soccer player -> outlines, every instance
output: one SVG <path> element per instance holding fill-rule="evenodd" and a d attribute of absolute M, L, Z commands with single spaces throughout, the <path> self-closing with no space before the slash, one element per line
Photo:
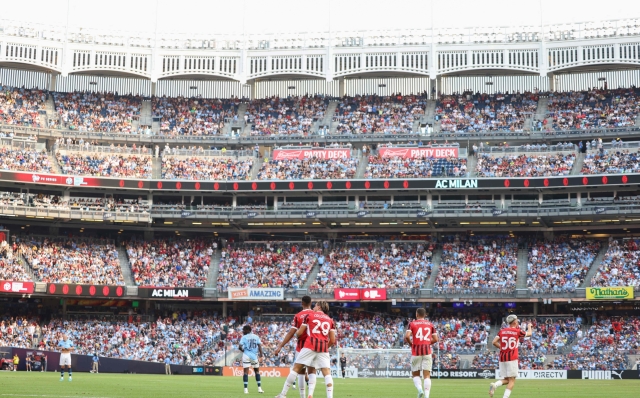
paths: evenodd
<path fill-rule="evenodd" d="M 275 398 L 285 398 L 288 391 L 296 378 L 306 366 L 310 375 L 309 382 L 309 389 L 308 398 L 312 398 L 315 388 L 315 378 L 310 377 L 315 374 L 315 369 L 320 368 L 325 380 L 326 392 L 326 398 L 333 398 L 333 382 L 330 370 L 330 363 L 329 348 L 336 344 L 336 328 L 332 319 L 328 316 L 329 306 L 326 301 L 318 301 L 314 307 L 314 311 L 306 316 L 302 325 L 295 334 L 299 337 L 306 333 L 307 337 L 305 341 L 304 346 L 297 357 L 294 366 L 286 380 L 282 392 Z"/>
<path fill-rule="evenodd" d="M 278 355 L 282 348 L 291 340 L 302 325 L 305 317 L 314 311 L 311 308 L 311 296 L 303 296 L 301 300 L 302 306 L 302 310 L 294 316 L 290 330 L 284 338 L 278 345 L 274 351 L 274 355 Z M 305 374 L 299 374 L 297 379 L 299 388 L 300 398 L 306 398 L 305 391 L 305 383 L 312 379 L 315 381 L 316 374 L 308 375 L 306 367 L 303 368 Z M 297 338 L 296 351 L 296 359 L 303 347 L 308 334 L 304 334 Z M 294 381 L 293 387 L 296 388 L 295 379 Z M 292 370 L 295 363 L 295 359 L 292 365 Z"/>
<path fill-rule="evenodd" d="M 347 358 L 346 358 L 344 353 L 343 352 L 340 358 L 340 363 L 341 371 L 343 379 L 345 378 L 345 375 L 347 363 Z"/>
<path fill-rule="evenodd" d="M 244 371 L 243 379 L 244 385 L 244 393 L 248 395 L 248 384 L 249 370 L 250 366 L 253 367 L 255 373 L 255 377 L 258 387 L 258 392 L 263 393 L 264 392 L 261 387 L 261 379 L 259 371 L 258 353 L 261 358 L 264 357 L 261 341 L 257 335 L 253 334 L 251 326 L 245 325 L 243 328 L 243 336 L 240 341 L 240 349 L 243 353 L 242 360 Z"/>
<path fill-rule="evenodd" d="M 529 322 L 528 329 L 526 333 L 520 328 L 517 316 L 512 314 L 507 317 L 506 321 L 509 326 L 499 331 L 498 335 L 494 339 L 492 343 L 494 346 L 500 349 L 499 360 L 499 369 L 501 380 L 490 384 L 489 396 L 493 398 L 496 388 L 502 385 L 507 385 L 503 398 L 509 398 L 514 386 L 516 378 L 518 374 L 518 352 L 519 340 L 524 337 L 528 337 L 532 336 L 532 326 Z"/>
<path fill-rule="evenodd" d="M 412 353 L 411 362 L 411 368 L 414 385 L 418 391 L 418 398 L 429 398 L 431 383 L 430 375 L 432 368 L 432 349 L 431 345 L 439 341 L 434 325 L 426 319 L 426 310 L 423 308 L 418 308 L 416 312 L 416 319 L 410 323 L 405 334 L 405 342 L 411 346 Z M 424 389 L 421 380 L 421 372 L 424 379 Z"/>
<path fill-rule="evenodd" d="M 71 352 L 74 347 L 73 342 L 69 338 L 67 334 L 63 334 L 63 339 L 58 342 L 58 346 L 61 350 L 60 360 L 61 372 L 61 376 L 60 381 L 64 381 L 64 369 L 66 365 L 68 371 L 69 379 L 70 383 L 72 380 L 71 357 Z"/>

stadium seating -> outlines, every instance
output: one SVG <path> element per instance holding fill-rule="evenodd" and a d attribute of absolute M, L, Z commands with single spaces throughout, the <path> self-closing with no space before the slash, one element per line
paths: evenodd
<path fill-rule="evenodd" d="M 43 173 L 50 173 L 52 169 L 50 161 L 45 151 L 38 151 L 34 149 L 18 149 L 14 148 L 0 147 L 0 170 L 23 171 Z"/>
<path fill-rule="evenodd" d="M 538 94 L 526 93 L 504 94 L 500 93 L 494 94 L 477 94 L 467 93 L 441 96 L 436 103 L 436 113 L 440 121 L 441 131 L 448 133 L 470 133 L 487 131 L 492 132 L 522 132 L 525 128 L 525 122 L 528 116 L 537 112 Z"/>
<path fill-rule="evenodd" d="M 476 170 L 479 176 L 484 177 L 531 177 L 554 176 L 569 175 L 572 169 L 576 156 L 575 154 L 548 154 L 497 155 L 483 154 L 478 155 Z"/>
<path fill-rule="evenodd" d="M 19 317 L 5 317 L 0 323 L 0 347 L 32 348 L 34 344 L 39 338 L 42 332 L 37 318 L 31 317 L 17 316 Z M 8 356 L 6 359 L 10 359 Z"/>
<path fill-rule="evenodd" d="M 423 115 L 426 102 L 424 98 L 412 95 L 404 96 L 399 94 L 386 97 L 376 95 L 345 97 L 341 100 L 334 116 L 334 121 L 338 122 L 336 134 L 407 134 L 412 132 L 414 122 Z"/>
<path fill-rule="evenodd" d="M 154 116 L 160 118 L 160 134 L 170 136 L 190 135 L 201 136 L 222 135 L 225 124 L 225 119 L 237 119 L 237 110 L 240 102 L 237 98 L 225 99 L 186 98 L 181 97 L 155 97 L 152 101 L 152 111 Z"/>
<path fill-rule="evenodd" d="M 176 179 L 189 180 L 245 180 L 250 178 L 254 160 L 250 157 L 242 160 L 220 157 L 175 156 L 163 155 L 162 160 L 162 178 L 174 180 Z"/>
<path fill-rule="evenodd" d="M 311 179 L 342 179 L 353 178 L 356 172 L 359 161 L 359 158 L 329 159 L 324 159 L 314 157 L 307 159 L 291 159 L 273 160 L 265 161 L 257 175 L 257 179 L 262 180 L 288 180 Z"/>
<path fill-rule="evenodd" d="M 131 266 L 134 283 L 139 286 L 198 287 L 204 287 L 207 280 L 213 252 L 212 241 L 205 239 L 177 239 L 173 240 L 157 239 L 150 242 L 134 241 L 127 242 L 126 247 L 127 253 Z"/>
<path fill-rule="evenodd" d="M 268 244 L 257 244 L 244 247 L 240 247 L 229 250 L 223 250 L 218 277 L 217 286 L 219 291 L 226 291 L 231 287 L 268 287 L 301 288 L 305 283 L 310 272 L 318 260 L 318 249 L 303 248 L 297 245 L 290 245 L 274 243 Z"/>
<path fill-rule="evenodd" d="M 32 279 L 27 273 L 24 264 L 22 264 L 18 256 L 14 251 L 11 245 L 9 245 L 7 241 L 3 241 L 0 245 L 0 280 L 7 281 L 31 281 Z"/>
<path fill-rule="evenodd" d="M 473 236 L 462 238 L 455 236 L 447 239 L 443 245 L 443 251 L 441 263 L 434 287 L 435 292 L 492 292 L 496 293 L 513 291 L 515 289 L 517 262 L 517 244 L 514 240 L 495 237 L 478 238 Z"/>
<path fill-rule="evenodd" d="M 99 284 L 116 285 L 124 285 L 124 280 L 122 275 L 118 258 L 118 251 L 112 243 L 104 242 L 77 240 L 58 238 L 34 238 L 24 239 L 20 245 L 21 252 L 33 271 L 34 275 L 39 281 L 53 283 Z"/>
<path fill-rule="evenodd" d="M 30 90 L 5 86 L 0 83 L 0 124 L 36 127 L 42 127 L 43 123 L 41 122 L 40 111 L 44 109 L 44 102 L 47 96 L 45 92 L 38 90 Z"/>
<path fill-rule="evenodd" d="M 467 172 L 467 159 L 459 158 L 424 158 L 406 159 L 398 157 L 389 158 L 385 158 L 371 155 L 369 158 L 364 177 L 369 178 L 424 178 L 444 176 L 454 176 L 458 177 L 465 176 Z"/>
<path fill-rule="evenodd" d="M 68 128 L 74 130 L 92 132 L 121 133 L 137 133 L 132 121 L 139 119 L 141 107 L 141 98 L 133 96 L 121 96 L 111 93 L 71 92 L 73 93 L 53 93 L 56 111 L 59 119 L 49 121 L 51 127 Z"/>
<path fill-rule="evenodd" d="M 311 290 L 322 291 L 331 291 L 335 288 L 381 288 L 418 289 L 422 287 L 431 274 L 432 264 L 432 247 L 425 248 L 424 244 L 394 243 L 390 245 L 371 246 L 361 245 L 346 245 L 333 249 L 328 257 L 319 261 L 320 269 L 316 280 L 311 286 Z"/>
<path fill-rule="evenodd" d="M 530 246 L 527 279 L 527 285 L 530 291 L 535 293 L 558 292 L 565 292 L 572 291 L 581 286 L 590 268 L 600 249 L 600 241 L 560 238 L 549 242 L 538 242 Z"/>
<path fill-rule="evenodd" d="M 152 160 L 150 156 L 140 155 L 130 155 L 98 153 L 72 152 L 67 151 L 55 153 L 63 173 L 75 175 L 86 175 L 106 177 L 151 178 L 152 170 Z"/>
<path fill-rule="evenodd" d="M 321 96 L 313 96 L 291 97 L 284 98 L 274 97 L 263 99 L 259 99 L 253 100 L 249 103 L 245 117 L 245 121 L 252 124 L 251 135 L 256 136 L 291 135 L 308 135 L 311 131 L 311 127 L 314 121 L 324 118 L 329 99 Z"/>
<path fill-rule="evenodd" d="M 609 246 L 596 274 L 591 278 L 591 286 L 597 287 L 616 286 L 633 286 L 637 289 L 640 288 L 640 269 L 638 265 L 640 258 L 640 253 L 637 240 L 631 240 L 623 241 L 613 240 L 609 242 Z"/>
<path fill-rule="evenodd" d="M 611 149 L 598 152 L 590 152 L 585 158 L 582 170 L 582 174 L 608 174 L 631 173 L 636 173 L 640 167 L 640 157 L 637 151 Z"/>

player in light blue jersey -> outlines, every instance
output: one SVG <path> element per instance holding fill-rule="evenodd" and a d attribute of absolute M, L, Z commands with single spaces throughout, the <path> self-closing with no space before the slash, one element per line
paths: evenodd
<path fill-rule="evenodd" d="M 62 339 L 58 342 L 58 346 L 61 352 L 60 358 L 61 376 L 60 381 L 64 381 L 64 371 L 66 365 L 69 377 L 68 379 L 71 383 L 72 379 L 71 358 L 71 352 L 75 347 L 75 345 L 65 332 Z"/>
<path fill-rule="evenodd" d="M 251 326 L 245 325 L 243 328 L 243 336 L 240 341 L 240 349 L 243 353 L 242 361 L 244 370 L 243 380 L 244 384 L 244 393 L 248 394 L 248 388 L 249 368 L 252 367 L 255 373 L 255 377 L 258 387 L 258 392 L 263 393 L 264 392 L 261 387 L 261 380 L 259 370 L 259 363 L 258 359 L 264 357 L 261 341 L 259 337 L 251 332 L 252 331 Z"/>

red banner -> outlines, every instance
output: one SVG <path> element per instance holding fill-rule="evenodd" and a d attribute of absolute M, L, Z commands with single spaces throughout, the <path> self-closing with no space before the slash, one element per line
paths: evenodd
<path fill-rule="evenodd" d="M 361 289 L 361 299 L 364 300 L 386 300 L 387 294 L 387 293 L 386 289 L 373 288 L 369 288 L 367 289 Z"/>
<path fill-rule="evenodd" d="M 0 292 L 5 293 L 29 294 L 34 293 L 35 287 L 34 282 L 27 282 L 5 281 L 0 281 Z"/>
<path fill-rule="evenodd" d="M 411 148 L 401 147 L 399 148 L 379 148 L 378 151 L 380 157 L 385 158 L 400 157 L 405 159 L 422 158 L 445 158 L 452 157 L 457 158 L 459 153 L 457 147 L 444 148 L 433 148 L 415 147 Z"/>
<path fill-rule="evenodd" d="M 31 182 L 36 183 L 51 184 L 71 186 L 100 186 L 98 179 L 92 177 L 76 176 L 59 175 L 36 173 L 24 173 L 20 172 L 14 173 L 9 173 L 5 172 L 0 174 L 0 178 L 2 178 L 2 174 L 13 174 L 13 178 L 17 181 Z"/>
<path fill-rule="evenodd" d="M 334 290 L 334 298 L 337 300 L 360 300 L 360 289 L 348 288 L 337 288 L 335 289 Z"/>
<path fill-rule="evenodd" d="M 351 149 L 327 149 L 321 148 L 319 149 L 277 149 L 273 151 L 272 159 L 275 160 L 300 159 L 316 158 L 323 159 L 334 159 L 351 158 Z"/>

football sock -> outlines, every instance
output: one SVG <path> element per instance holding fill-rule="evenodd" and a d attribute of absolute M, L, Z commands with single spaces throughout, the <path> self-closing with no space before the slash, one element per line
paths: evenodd
<path fill-rule="evenodd" d="M 502 381 L 500 380 L 494 383 L 494 384 L 496 388 L 502 385 Z"/>
<path fill-rule="evenodd" d="M 430 391 L 431 385 L 431 380 L 430 378 L 426 378 L 424 381 L 424 390 L 425 398 L 429 398 Z"/>
<path fill-rule="evenodd" d="M 302 374 L 298 375 L 298 385 L 300 396 L 300 398 L 307 398 L 305 394 L 305 379 L 306 375 Z"/>
<path fill-rule="evenodd" d="M 243 380 L 244 388 L 248 388 L 248 375 L 246 374 L 243 375 Z"/>
<path fill-rule="evenodd" d="M 327 398 L 333 398 L 333 380 L 331 375 L 330 374 L 326 376 L 325 375 L 326 394 Z"/>
<path fill-rule="evenodd" d="M 421 378 L 418 376 L 414 376 L 413 379 L 414 385 L 419 392 L 422 391 L 422 387 Z"/>
<path fill-rule="evenodd" d="M 287 393 L 289 389 L 292 385 L 298 375 L 295 371 L 291 370 L 289 375 L 286 380 L 281 393 L 282 396 L 286 396 Z"/>
<path fill-rule="evenodd" d="M 313 374 L 309 374 L 308 386 L 309 390 L 308 394 L 309 396 L 313 396 L 315 390 L 316 384 L 316 375 L 314 372 Z"/>
<path fill-rule="evenodd" d="M 72 370 L 70 367 L 68 370 L 69 377 L 73 376 L 72 375 Z"/>
<path fill-rule="evenodd" d="M 506 389 L 504 393 L 503 398 L 509 398 L 510 394 L 511 394 L 511 390 L 507 389 Z"/>
<path fill-rule="evenodd" d="M 61 372 L 61 378 L 65 377 L 64 376 L 64 369 L 62 369 Z"/>
<path fill-rule="evenodd" d="M 261 377 L 259 373 L 260 372 L 256 370 L 255 373 L 255 377 L 258 387 L 261 387 Z"/>

